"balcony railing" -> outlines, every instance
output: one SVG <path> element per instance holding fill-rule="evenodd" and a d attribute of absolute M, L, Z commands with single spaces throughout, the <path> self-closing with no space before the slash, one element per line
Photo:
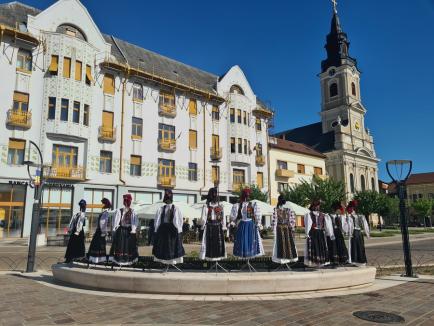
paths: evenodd
<path fill-rule="evenodd" d="M 212 160 L 221 160 L 222 156 L 222 148 L 220 147 L 211 147 L 210 150 L 210 155 Z"/>
<path fill-rule="evenodd" d="M 176 117 L 176 107 L 171 105 L 169 105 L 159 104 L 159 113 L 160 115 L 173 118 Z"/>
<path fill-rule="evenodd" d="M 176 185 L 176 176 L 158 176 L 158 185 L 162 187 L 169 188 L 174 188 Z"/>
<path fill-rule="evenodd" d="M 84 167 L 80 166 L 57 166 L 55 165 L 50 167 L 46 167 L 44 170 L 45 176 L 49 179 L 73 180 L 75 180 L 80 181 L 85 180 L 85 171 Z"/>
<path fill-rule="evenodd" d="M 160 150 L 165 151 L 174 152 L 176 149 L 176 139 L 159 139 L 158 142 Z"/>
<path fill-rule="evenodd" d="M 32 115 L 30 111 L 22 111 L 11 109 L 7 112 L 7 122 L 6 120 L 7 125 L 15 127 L 19 127 L 23 128 L 28 129 L 32 126 L 32 122 L 31 119 Z"/>
<path fill-rule="evenodd" d="M 256 155 L 256 165 L 260 166 L 264 166 L 265 164 L 265 156 L 263 155 Z"/>
<path fill-rule="evenodd" d="M 116 129 L 117 128 L 113 127 L 100 126 L 98 130 L 98 139 L 101 141 L 115 142 L 116 140 Z"/>
<path fill-rule="evenodd" d="M 277 169 L 276 172 L 276 177 L 290 178 L 294 177 L 294 171 L 289 170 L 285 169 Z"/>

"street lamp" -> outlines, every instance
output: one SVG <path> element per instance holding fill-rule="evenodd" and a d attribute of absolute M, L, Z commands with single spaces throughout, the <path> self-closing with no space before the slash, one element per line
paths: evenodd
<path fill-rule="evenodd" d="M 403 244 L 404 257 L 405 267 L 405 276 L 410 277 L 415 277 L 412 266 L 408 228 L 406 214 L 405 200 L 406 182 L 411 172 L 412 168 L 412 161 L 408 160 L 394 160 L 386 162 L 386 168 L 389 175 L 393 182 L 396 184 L 398 193 L 399 200 L 400 216 L 400 222 Z M 394 171 L 390 171 L 392 167 L 394 167 Z"/>
<path fill-rule="evenodd" d="M 35 271 L 36 241 L 37 239 L 37 234 L 39 226 L 39 218 L 40 208 L 43 186 L 44 179 L 43 172 L 43 159 L 41 151 L 37 145 L 33 141 L 29 140 L 28 155 L 28 160 L 23 162 L 27 167 L 28 172 L 30 181 L 30 185 L 34 190 L 34 200 L 32 213 L 31 226 L 29 245 L 26 272 L 30 273 Z M 39 163 L 35 163 L 30 160 L 30 148 L 32 144 L 37 150 L 39 154 Z M 30 172 L 30 167 L 36 167 L 36 178 L 33 178 Z"/>

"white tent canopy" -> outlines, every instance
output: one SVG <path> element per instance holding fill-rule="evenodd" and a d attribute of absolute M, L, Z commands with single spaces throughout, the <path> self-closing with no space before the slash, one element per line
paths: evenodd
<path fill-rule="evenodd" d="M 284 206 L 286 208 L 290 208 L 293 212 L 294 210 L 295 215 L 302 215 L 302 216 L 310 212 L 309 209 L 306 208 L 298 205 L 289 201 L 288 200 Z"/>
<path fill-rule="evenodd" d="M 264 216 L 269 216 L 273 215 L 274 209 L 274 207 L 264 202 L 257 200 L 252 200 L 251 202 L 256 204 L 257 206 L 260 210 L 260 214 Z"/>

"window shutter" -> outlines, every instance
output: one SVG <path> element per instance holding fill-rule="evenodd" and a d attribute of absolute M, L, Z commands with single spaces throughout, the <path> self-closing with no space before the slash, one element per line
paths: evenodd
<path fill-rule="evenodd" d="M 197 132 L 194 130 L 190 130 L 189 133 L 189 148 L 192 149 L 197 149 Z"/>
<path fill-rule="evenodd" d="M 82 63 L 80 61 L 76 61 L 75 64 L 75 80 L 80 81 L 82 80 Z"/>
<path fill-rule="evenodd" d="M 104 93 L 114 95 L 115 93 L 115 85 L 114 76 L 109 74 L 105 74 L 104 77 L 104 84 L 103 89 Z"/>
<path fill-rule="evenodd" d="M 104 127 L 109 128 L 113 128 L 113 113 L 111 112 L 103 111 L 102 123 Z"/>
<path fill-rule="evenodd" d="M 139 156 L 133 156 L 132 154 L 130 162 L 131 165 L 141 165 L 141 157 Z"/>
<path fill-rule="evenodd" d="M 189 114 L 192 115 L 197 115 L 197 104 L 196 100 L 192 99 L 190 99 L 189 104 Z"/>
<path fill-rule="evenodd" d="M 91 72 L 91 66 L 87 65 L 86 66 L 86 78 L 88 79 L 89 83 L 94 81 L 93 80 Z"/>
<path fill-rule="evenodd" d="M 26 141 L 24 140 L 10 139 L 9 142 L 9 149 L 13 149 L 24 150 L 25 148 Z"/>
<path fill-rule="evenodd" d="M 13 100 L 16 102 L 27 103 L 28 103 L 29 99 L 29 95 L 24 93 L 16 92 L 14 92 Z"/>
<path fill-rule="evenodd" d="M 71 59 L 66 57 L 64 57 L 63 70 L 63 77 L 68 78 L 70 78 L 71 66 Z"/>
<path fill-rule="evenodd" d="M 50 66 L 49 67 L 49 71 L 53 73 L 57 73 L 58 71 L 58 61 L 59 57 L 56 55 L 52 55 L 51 58 Z"/>

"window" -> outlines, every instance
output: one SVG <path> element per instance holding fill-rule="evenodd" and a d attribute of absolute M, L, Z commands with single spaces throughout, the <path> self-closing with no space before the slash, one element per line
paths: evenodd
<path fill-rule="evenodd" d="M 256 131 L 261 131 L 262 129 L 261 120 L 260 118 L 256 118 L 255 123 L 255 127 Z"/>
<path fill-rule="evenodd" d="M 160 123 L 159 126 L 159 139 L 166 140 L 174 140 L 175 138 L 175 126 L 168 125 Z"/>
<path fill-rule="evenodd" d="M 24 140 L 13 139 L 9 139 L 8 153 L 7 164 L 10 165 L 22 165 L 24 161 L 24 154 L 26 141 Z"/>
<path fill-rule="evenodd" d="M 238 187 L 244 184 L 245 184 L 245 171 L 240 169 L 233 169 L 233 186 Z"/>
<path fill-rule="evenodd" d="M 366 186 L 365 179 L 364 175 L 361 175 L 360 179 L 361 185 L 361 190 L 364 191 L 366 190 Z"/>
<path fill-rule="evenodd" d="M 140 118 L 133 117 L 132 120 L 132 138 L 135 139 L 142 139 L 143 124 L 143 120 Z"/>
<path fill-rule="evenodd" d="M 321 167 L 314 167 L 314 174 L 318 176 L 323 175 L 323 171 Z"/>
<path fill-rule="evenodd" d="M 352 95 L 355 96 L 356 96 L 356 86 L 354 82 L 353 81 L 351 85 L 352 91 Z"/>
<path fill-rule="evenodd" d="M 192 116 L 197 116 L 197 101 L 193 99 L 191 99 L 190 98 L 188 107 L 189 109 L 189 115 Z"/>
<path fill-rule="evenodd" d="M 175 175 L 175 161 L 171 160 L 163 159 L 159 159 L 159 176 L 161 176 L 170 177 Z"/>
<path fill-rule="evenodd" d="M 53 146 L 52 159 L 52 165 L 55 167 L 77 167 L 78 159 L 78 149 L 77 147 L 58 145 L 54 144 Z"/>
<path fill-rule="evenodd" d="M 54 97 L 49 97 L 48 100 L 48 120 L 53 120 L 55 119 L 56 105 L 56 98 Z"/>
<path fill-rule="evenodd" d="M 56 30 L 57 33 L 60 33 L 65 34 L 70 36 L 75 37 L 82 40 L 87 41 L 87 39 L 84 33 L 78 28 L 74 26 L 67 24 L 63 24 L 59 26 L 58 26 Z"/>
<path fill-rule="evenodd" d="M 240 125 L 242 122 L 241 113 L 241 109 L 237 109 L 237 121 Z"/>
<path fill-rule="evenodd" d="M 230 121 L 231 123 L 235 123 L 235 110 L 236 109 L 232 108 L 230 110 Z"/>
<path fill-rule="evenodd" d="M 197 181 L 197 165 L 196 163 L 192 163 L 190 162 L 188 166 L 188 180 L 191 181 Z"/>
<path fill-rule="evenodd" d="M 233 85 L 232 87 L 231 85 L 230 92 L 231 93 L 244 95 L 244 92 L 241 87 L 237 85 Z"/>
<path fill-rule="evenodd" d="M 141 156 L 131 155 L 130 160 L 130 175 L 133 176 L 141 176 L 141 160 L 142 160 Z"/>
<path fill-rule="evenodd" d="M 74 100 L 73 111 L 73 122 L 75 123 L 79 123 L 80 111 L 80 103 L 75 101 Z"/>
<path fill-rule="evenodd" d="M 238 138 L 238 153 L 242 154 L 242 139 L 240 138 Z"/>
<path fill-rule="evenodd" d="M 250 156 L 251 153 L 250 140 L 248 142 L 248 153 Z"/>
<path fill-rule="evenodd" d="M 114 116 L 113 112 L 103 111 L 102 114 L 102 125 L 104 130 L 109 133 L 113 133 L 113 126 Z"/>
<path fill-rule="evenodd" d="M 248 155 L 246 154 L 248 154 L 248 150 L 247 141 L 248 140 L 244 139 L 244 154 Z"/>
<path fill-rule="evenodd" d="M 278 170 L 279 169 L 288 170 L 287 162 L 286 161 L 282 161 L 278 160 L 277 163 Z"/>
<path fill-rule="evenodd" d="M 418 195 L 417 194 L 413 194 L 412 196 L 412 200 L 415 201 L 417 201 Z"/>
<path fill-rule="evenodd" d="M 230 141 L 231 139 L 230 149 L 231 147 L 231 153 L 235 153 L 236 152 L 236 148 L 235 139 L 234 137 L 231 137 Z"/>
<path fill-rule="evenodd" d="M 142 85 L 138 84 L 135 83 L 133 86 L 133 101 L 139 102 L 143 102 L 143 89 Z"/>
<path fill-rule="evenodd" d="M 247 112 L 245 111 L 243 111 L 243 124 L 246 125 L 247 125 Z"/>
<path fill-rule="evenodd" d="M 19 70 L 30 73 L 32 70 L 32 56 L 31 52 L 26 50 L 20 49 L 18 52 L 17 57 L 17 61 L 16 66 L 17 70 Z"/>
<path fill-rule="evenodd" d="M 350 189 L 351 193 L 354 193 L 355 191 L 354 178 L 353 174 L 350 174 Z"/>
<path fill-rule="evenodd" d="M 333 97 L 338 95 L 338 87 L 337 83 L 332 83 L 330 86 L 330 90 L 329 88 L 330 93 L 330 97 Z"/>
<path fill-rule="evenodd" d="M 250 114 L 248 111 L 247 116 L 247 123 L 249 127 L 251 123 L 250 118 Z"/>
<path fill-rule="evenodd" d="M 159 103 L 160 107 L 165 107 L 170 109 L 174 109 L 176 108 L 175 101 L 175 95 L 172 93 L 167 92 L 162 90 L 160 90 L 159 99 Z"/>
<path fill-rule="evenodd" d="M 289 190 L 289 184 L 287 183 L 280 183 L 279 181 L 278 186 L 278 192 L 281 193 L 285 191 Z"/>
<path fill-rule="evenodd" d="M 69 102 L 69 100 L 67 99 L 62 99 L 61 102 L 61 118 L 60 116 L 61 121 L 68 121 Z"/>
<path fill-rule="evenodd" d="M 88 126 L 89 126 L 89 105 L 85 104 L 84 104 L 83 121 L 83 125 Z"/>
<path fill-rule="evenodd" d="M 112 173 L 112 152 L 108 151 L 100 151 L 100 161 L 99 172 L 102 173 Z"/>
<path fill-rule="evenodd" d="M 219 166 L 212 166 L 212 182 L 215 184 L 221 182 L 219 181 L 220 179 L 220 171 Z"/>
<path fill-rule="evenodd" d="M 108 94 L 113 95 L 115 94 L 115 80 L 113 75 L 109 74 L 105 74 L 104 76 L 103 85 L 103 90 L 104 94 Z"/>
<path fill-rule="evenodd" d="M 48 71 L 53 75 L 57 75 L 58 73 L 58 68 L 59 56 L 57 55 L 52 55 L 50 65 Z"/>
<path fill-rule="evenodd" d="M 71 58 L 65 57 L 64 56 L 63 63 L 63 77 L 68 78 L 70 78 L 71 70 Z"/>
<path fill-rule="evenodd" d="M 82 62 L 78 61 L 75 61 L 75 80 L 77 81 L 81 81 L 82 79 Z"/>
<path fill-rule="evenodd" d="M 212 134 L 212 148 L 216 150 L 214 151 L 219 151 L 220 146 L 218 145 L 220 145 L 219 140 L 219 135 Z"/>
<path fill-rule="evenodd" d="M 371 188 L 372 190 L 376 190 L 375 184 L 375 180 L 372 176 L 371 181 Z"/>
<path fill-rule="evenodd" d="M 197 149 L 197 131 L 195 130 L 191 130 L 190 128 L 189 133 L 189 149 Z"/>
<path fill-rule="evenodd" d="M 14 92 L 13 99 L 13 110 L 16 111 L 22 112 L 26 112 L 28 111 L 29 95 L 24 93 L 18 92 Z"/>
<path fill-rule="evenodd" d="M 301 164 L 297 164 L 297 173 L 301 174 L 305 174 L 305 165 Z"/>
<path fill-rule="evenodd" d="M 258 143 L 257 142 L 256 149 L 256 155 L 258 156 L 262 156 L 263 154 L 262 148 L 262 144 Z"/>
<path fill-rule="evenodd" d="M 93 79 L 91 71 L 91 67 L 90 65 L 86 65 L 86 76 L 85 81 L 86 85 L 90 86 L 93 81 Z"/>
<path fill-rule="evenodd" d="M 257 172 L 257 182 L 258 188 L 262 189 L 264 187 L 263 182 L 263 173 L 261 172 Z"/>
<path fill-rule="evenodd" d="M 220 119 L 220 116 L 219 107 L 215 106 L 213 106 L 212 109 L 212 120 L 217 121 L 221 120 Z"/>

